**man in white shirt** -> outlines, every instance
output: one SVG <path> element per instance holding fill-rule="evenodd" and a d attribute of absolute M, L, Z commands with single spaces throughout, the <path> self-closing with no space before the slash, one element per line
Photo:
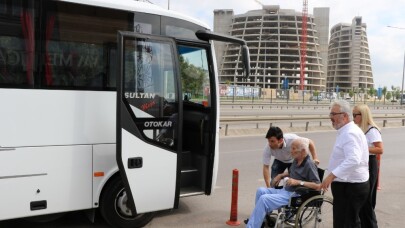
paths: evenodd
<path fill-rule="evenodd" d="M 326 177 L 321 185 L 322 189 L 326 190 L 331 186 L 332 193 L 334 200 L 333 212 L 334 228 L 354 228 L 361 227 L 359 213 L 368 196 L 369 191 L 368 152 L 367 140 L 362 130 L 352 121 L 352 113 L 350 105 L 347 101 L 337 101 L 332 104 L 329 116 L 333 126 L 338 132 L 336 140 L 330 159 L 328 167 L 330 174 Z"/>
<path fill-rule="evenodd" d="M 263 153 L 263 177 L 267 187 L 273 187 L 278 185 L 278 181 L 274 182 L 270 182 L 279 174 L 284 173 L 285 170 L 290 168 L 293 161 L 293 157 L 291 155 L 291 145 L 293 140 L 299 138 L 304 138 L 294 134 L 283 134 L 282 130 L 278 127 L 270 127 L 266 135 L 266 138 L 268 141 L 265 146 Z M 308 148 L 312 156 L 313 161 L 318 166 L 319 162 L 316 151 L 315 146 L 312 140 L 305 138 L 304 139 L 308 141 L 309 148 Z M 271 156 L 274 156 L 274 160 L 271 169 L 271 181 L 269 172 L 270 173 L 269 169 L 271 158 Z"/>

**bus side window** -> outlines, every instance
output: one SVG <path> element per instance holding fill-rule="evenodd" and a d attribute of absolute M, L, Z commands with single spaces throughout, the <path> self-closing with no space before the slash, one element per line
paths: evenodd
<path fill-rule="evenodd" d="M 34 10 L 34 4 L 32 0 L 23 5 L 21 1 L 1 1 L 0 17 L 1 19 L 0 28 L 0 85 L 7 87 L 31 87 L 34 85 L 34 81 L 35 65 L 36 54 L 35 47 L 35 33 L 38 20 L 37 11 Z"/>
<path fill-rule="evenodd" d="M 116 39 L 118 30 L 126 30 L 130 29 L 133 23 L 134 13 L 104 8 L 100 8 L 77 4 L 72 4 L 64 2 L 52 1 L 46 4 L 46 8 L 44 18 L 46 18 L 43 26 L 44 30 L 42 31 L 44 39 L 42 42 L 44 47 L 42 54 L 44 58 L 42 69 L 43 69 L 42 83 L 42 87 L 63 88 L 86 90 L 114 90 L 116 82 L 116 52 L 117 48 Z"/>
<path fill-rule="evenodd" d="M 180 57 L 180 61 L 181 76 L 183 83 L 181 84 L 185 87 L 182 88 L 183 92 L 183 101 L 186 101 L 185 105 L 188 103 L 192 103 L 207 107 L 210 105 L 209 99 L 210 97 L 210 90 L 209 71 L 207 61 L 207 53 L 205 49 L 197 47 L 179 46 Z"/>

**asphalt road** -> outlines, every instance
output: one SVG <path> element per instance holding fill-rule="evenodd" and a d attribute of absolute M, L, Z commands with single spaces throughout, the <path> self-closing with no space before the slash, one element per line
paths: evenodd
<path fill-rule="evenodd" d="M 216 191 L 210 196 L 199 196 L 180 199 L 179 209 L 168 211 L 159 212 L 147 227 L 219 227 L 230 227 L 225 223 L 230 217 L 232 169 L 239 169 L 239 175 L 238 220 L 242 222 L 252 212 L 255 191 L 257 187 L 263 186 L 261 156 L 265 141 L 264 136 L 254 136 L 224 137 L 220 138 L 220 161 Z M 405 219 L 403 219 L 403 210 L 405 206 L 405 170 L 404 165 L 405 157 L 403 141 L 405 137 L 405 127 L 397 128 L 383 128 L 382 133 L 385 150 L 381 163 L 381 178 L 376 209 L 377 216 L 380 227 L 405 227 Z M 28 227 L 33 228 L 44 227 L 63 228 L 67 227 L 76 228 L 92 227 L 97 228 L 109 227 L 99 218 L 95 224 L 90 223 L 82 213 L 71 213 L 56 221 L 44 224 L 38 224 L 19 219 L 19 220 L 6 221 L 0 222 L 0 228 L 17 227 Z M 337 133 L 333 130 L 320 132 L 299 133 L 300 135 L 310 138 L 315 141 L 317 149 L 321 162 L 320 167 L 326 168 L 331 150 Z"/>

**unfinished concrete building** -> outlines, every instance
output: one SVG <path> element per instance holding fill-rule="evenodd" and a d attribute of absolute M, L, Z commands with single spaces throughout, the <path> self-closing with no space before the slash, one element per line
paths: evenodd
<path fill-rule="evenodd" d="M 302 13 L 294 10 L 286 9 L 282 9 L 277 5 L 264 5 L 262 9 L 249 11 L 244 14 L 234 15 L 232 10 L 214 10 L 214 31 L 220 33 L 231 35 L 246 40 L 249 47 L 251 58 L 251 77 L 245 80 L 242 75 L 243 69 L 240 52 L 240 47 L 237 45 L 216 43 L 216 54 L 218 63 L 220 82 L 229 84 L 259 87 L 264 88 L 283 89 L 285 80 L 288 80 L 288 88 L 296 90 L 299 89 L 300 81 L 300 42 L 302 23 Z M 326 61 L 328 45 L 329 21 L 329 8 L 315 8 L 314 15 L 308 15 L 307 30 L 307 52 L 304 85 L 304 90 L 316 90 L 320 91 L 325 90 L 326 82 Z M 325 57 L 323 60 L 321 56 Z"/>
<path fill-rule="evenodd" d="M 366 24 L 362 22 L 362 17 L 357 16 L 353 19 L 351 24 L 345 23 L 340 23 L 332 27 L 328 55 L 328 66 L 327 89 L 334 91 L 338 90 L 340 91 L 347 92 L 360 89 L 366 90 L 374 86 L 373 76 L 366 30 Z"/>

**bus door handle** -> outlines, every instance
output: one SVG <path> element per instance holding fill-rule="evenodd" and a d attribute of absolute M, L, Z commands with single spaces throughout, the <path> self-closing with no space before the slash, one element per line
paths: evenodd
<path fill-rule="evenodd" d="M 0 145 L 0 151 L 11 151 L 16 149 L 12 147 L 1 147 Z"/>
<path fill-rule="evenodd" d="M 143 160 L 142 157 L 134 157 L 132 158 L 128 158 L 128 168 L 131 169 L 138 168 L 142 168 L 143 164 Z"/>

